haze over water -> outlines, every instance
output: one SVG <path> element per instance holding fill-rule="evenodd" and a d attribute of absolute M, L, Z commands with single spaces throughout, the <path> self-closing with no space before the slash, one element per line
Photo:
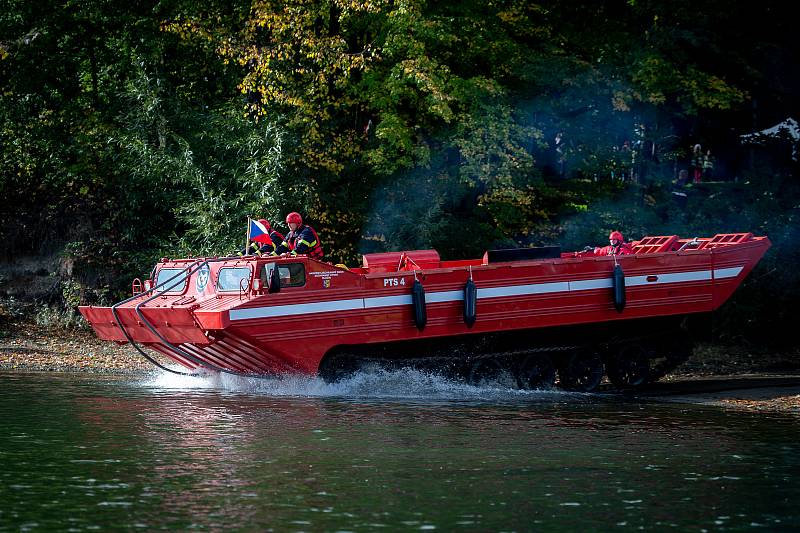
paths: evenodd
<path fill-rule="evenodd" d="M 156 373 L 146 378 L 22 373 L 0 373 L 0 530 L 58 530 L 155 529 L 321 531 L 428 530 L 494 531 L 499 530 L 736 530 L 759 528 L 769 531 L 800 529 L 800 417 L 749 413 L 716 408 L 650 403 L 610 396 L 471 387 L 415 371 L 375 372 L 332 386 L 315 379 L 188 378 Z"/>

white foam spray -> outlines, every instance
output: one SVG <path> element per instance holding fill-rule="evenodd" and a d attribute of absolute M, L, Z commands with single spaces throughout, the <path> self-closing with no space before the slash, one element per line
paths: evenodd
<path fill-rule="evenodd" d="M 482 386 L 475 386 L 434 373 L 411 368 L 395 369 L 372 368 L 363 370 L 336 383 L 327 383 L 320 378 L 311 376 L 289 375 L 278 377 L 244 377 L 227 374 L 201 374 L 194 376 L 183 376 L 161 372 L 153 375 L 142 382 L 144 386 L 162 389 L 191 390 L 213 390 L 280 397 L 318 397 L 423 400 L 494 401 L 516 401 L 579 398 L 587 395 L 557 390 L 520 390 L 506 385 L 489 383 Z"/>

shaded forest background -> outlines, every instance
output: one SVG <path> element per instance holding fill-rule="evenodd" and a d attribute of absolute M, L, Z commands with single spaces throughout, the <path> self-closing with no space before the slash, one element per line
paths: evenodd
<path fill-rule="evenodd" d="M 713 0 L 575 2 L 371 0 L 209 2 L 89 0 L 36 1 L 1 0 L 0 9 L 0 320 L 31 313 L 72 327 L 78 303 L 111 303 L 127 294 L 131 278 L 144 276 L 160 256 L 225 255 L 243 246 L 247 216 L 266 217 L 280 229 L 286 213 L 297 210 L 318 230 L 329 260 L 357 265 L 361 253 L 433 247 L 446 259 L 478 256 L 488 248 L 561 244 L 564 250 L 605 243 L 609 230 L 620 229 L 632 240 L 647 235 L 709 236 L 716 233 L 748 231 L 769 236 L 775 246 L 716 319 L 717 339 L 777 349 L 798 344 L 787 332 L 797 323 L 800 187 L 791 138 L 755 146 L 742 144 L 739 136 L 799 115 L 800 62 L 791 4 L 769 0 L 731 3 Z M 689 168 L 692 145 L 712 150 L 715 160 L 713 180 L 689 187 L 687 205 L 676 204 L 671 193 L 678 170 Z"/>

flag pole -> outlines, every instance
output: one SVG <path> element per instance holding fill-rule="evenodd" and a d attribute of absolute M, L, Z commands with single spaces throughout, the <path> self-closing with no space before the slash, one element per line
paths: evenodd
<path fill-rule="evenodd" d="M 246 241 L 244 251 L 245 249 L 245 254 L 243 255 L 249 255 L 250 236 L 251 218 L 248 214 L 247 223 Z"/>

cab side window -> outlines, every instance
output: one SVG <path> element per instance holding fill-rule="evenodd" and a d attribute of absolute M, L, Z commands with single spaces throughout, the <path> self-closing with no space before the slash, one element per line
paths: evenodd
<path fill-rule="evenodd" d="M 305 268 L 303 263 L 290 263 L 278 265 L 278 270 L 282 288 L 287 287 L 297 287 L 305 285 Z M 265 287 L 271 278 L 272 271 L 276 265 L 275 263 L 269 263 L 264 266 L 260 273 L 260 277 Z"/>
<path fill-rule="evenodd" d="M 221 292 L 236 291 L 245 291 L 249 289 L 250 276 L 251 270 L 247 267 L 235 267 L 231 268 L 221 268 L 218 274 L 217 285 L 217 290 Z"/>

